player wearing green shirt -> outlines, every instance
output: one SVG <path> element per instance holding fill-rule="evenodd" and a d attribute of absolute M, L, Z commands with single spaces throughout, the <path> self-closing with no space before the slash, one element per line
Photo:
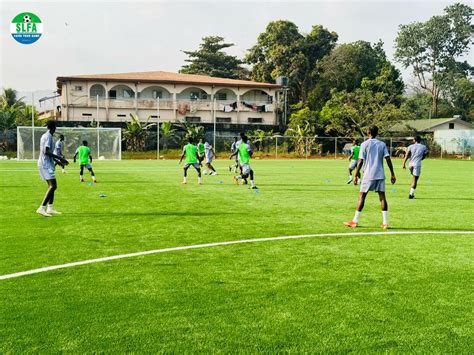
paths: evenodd
<path fill-rule="evenodd" d="M 250 177 L 251 187 L 253 189 L 257 189 L 254 180 L 254 173 L 250 165 L 250 159 L 252 154 L 252 150 L 248 138 L 245 134 L 241 134 L 241 138 L 242 138 L 241 142 L 237 146 L 236 151 L 230 156 L 230 160 L 231 159 L 238 154 L 239 161 L 241 166 L 241 175 L 234 176 L 234 181 L 238 184 L 239 180 L 244 180 Z"/>
<path fill-rule="evenodd" d="M 188 142 L 183 149 L 182 155 L 179 161 L 179 165 L 185 157 L 184 174 L 184 178 L 182 183 L 187 185 L 187 171 L 191 165 L 194 167 L 198 173 L 198 184 L 202 183 L 201 177 L 200 162 L 200 158 L 198 152 L 198 148 L 193 143 L 192 137 L 189 137 Z"/>
<path fill-rule="evenodd" d="M 356 168 L 359 157 L 359 153 L 360 149 L 359 142 L 358 140 L 353 140 L 353 145 L 351 149 L 351 156 L 349 157 L 349 161 L 350 161 L 348 169 L 349 173 L 349 178 L 347 184 L 349 184 L 353 181 L 352 172 L 355 168 Z M 360 172 L 358 178 L 360 179 Z"/>
<path fill-rule="evenodd" d="M 92 157 L 90 149 L 88 146 L 88 142 L 84 140 L 82 145 L 79 147 L 77 149 L 74 156 L 74 163 L 76 162 L 76 158 L 80 159 L 79 160 L 80 166 L 80 181 L 84 183 L 83 175 L 84 166 L 87 170 L 88 169 L 91 174 L 92 179 L 94 183 L 97 183 L 96 177 L 91 165 L 92 161 Z"/>

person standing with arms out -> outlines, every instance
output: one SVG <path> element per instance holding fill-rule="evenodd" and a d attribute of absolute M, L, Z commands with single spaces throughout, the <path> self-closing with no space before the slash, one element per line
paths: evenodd
<path fill-rule="evenodd" d="M 63 158 L 65 158 L 64 155 L 64 135 L 62 134 L 60 134 L 59 138 L 56 142 L 54 149 L 54 154 Z M 60 165 L 62 168 L 62 172 L 63 174 L 66 173 L 65 168 L 65 166 L 59 163 L 56 163 L 56 165 Z"/>
<path fill-rule="evenodd" d="M 353 181 L 352 172 L 356 167 L 359 158 L 359 154 L 360 148 L 358 140 L 357 139 L 353 141 L 353 144 L 351 150 L 351 156 L 349 157 L 349 161 L 350 161 L 348 169 L 349 173 L 349 178 L 347 184 L 349 184 Z M 358 177 L 360 180 L 360 175 Z"/>
<path fill-rule="evenodd" d="M 352 220 L 344 223 L 346 226 L 354 228 L 358 226 L 359 217 L 364 207 L 366 197 L 369 191 L 374 191 L 378 192 L 380 203 L 381 201 L 382 217 L 383 221 L 381 225 L 382 229 L 388 229 L 388 205 L 385 194 L 385 177 L 383 163 L 384 157 L 391 172 L 391 183 L 395 184 L 396 180 L 391 159 L 386 145 L 381 141 L 376 139 L 378 132 L 378 127 L 372 124 L 367 131 L 369 139 L 362 143 L 360 150 L 359 157 L 354 178 L 354 185 L 357 185 L 361 168 L 364 167 L 364 172 L 360 188 L 359 197 L 355 214 Z"/>
<path fill-rule="evenodd" d="M 198 152 L 198 148 L 193 144 L 193 138 L 189 136 L 188 140 L 188 144 L 185 145 L 180 159 L 179 164 L 181 163 L 184 157 L 186 157 L 184 168 L 184 176 L 182 184 L 187 184 L 187 171 L 191 165 L 194 167 L 198 174 L 198 184 L 201 185 L 202 183 L 200 164 L 200 160 Z"/>
<path fill-rule="evenodd" d="M 234 181 L 238 184 L 239 180 L 244 180 L 245 182 L 247 178 L 250 177 L 251 187 L 253 189 L 258 189 L 255 184 L 254 179 L 254 172 L 250 165 L 250 159 L 252 154 L 252 150 L 248 138 L 244 135 L 242 135 L 242 142 L 238 146 L 238 150 L 230 156 L 231 160 L 235 155 L 239 154 L 239 161 L 241 165 L 241 175 L 235 176 L 233 177 Z"/>
<path fill-rule="evenodd" d="M 79 158 L 80 168 L 80 181 L 84 183 L 83 175 L 84 167 L 90 171 L 92 179 L 94 183 L 97 183 L 93 169 L 91 164 L 93 159 L 92 158 L 91 151 L 89 147 L 88 146 L 88 142 L 84 140 L 82 146 L 78 147 L 75 153 L 74 158 L 74 164 L 76 161 L 77 156 Z"/>
<path fill-rule="evenodd" d="M 54 197 L 57 187 L 57 183 L 55 175 L 55 163 L 65 165 L 69 164 L 67 160 L 53 153 L 54 144 L 53 139 L 53 135 L 56 130 L 56 125 L 55 121 L 47 121 L 47 127 L 48 131 L 41 136 L 40 143 L 40 147 L 38 163 L 39 172 L 42 179 L 46 181 L 48 185 L 48 189 L 40 206 L 37 210 L 36 213 L 46 217 L 50 217 L 53 215 L 57 215 L 62 214 L 53 208 Z"/>
<path fill-rule="evenodd" d="M 413 178 L 409 195 L 409 199 L 414 199 L 414 195 L 418 180 L 421 174 L 421 162 L 426 156 L 428 152 L 427 147 L 421 143 L 421 138 L 418 134 L 413 140 L 413 144 L 409 145 L 407 152 L 404 159 L 402 168 L 406 170 L 406 161 L 410 158 L 409 170 L 413 177 Z"/>

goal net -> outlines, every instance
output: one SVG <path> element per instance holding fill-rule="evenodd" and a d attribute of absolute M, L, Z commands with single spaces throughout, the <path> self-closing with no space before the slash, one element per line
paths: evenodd
<path fill-rule="evenodd" d="M 93 156 L 96 159 L 121 160 L 121 128 L 78 128 L 58 127 L 53 137 L 55 144 L 59 137 L 60 133 L 64 135 L 64 149 L 63 153 L 67 159 L 71 159 L 74 155 L 76 150 L 82 143 L 82 141 L 86 140 Z M 39 127 L 19 126 L 17 129 L 17 158 L 20 160 L 34 160 L 38 159 L 39 153 L 40 138 L 46 131 L 46 127 Z"/>

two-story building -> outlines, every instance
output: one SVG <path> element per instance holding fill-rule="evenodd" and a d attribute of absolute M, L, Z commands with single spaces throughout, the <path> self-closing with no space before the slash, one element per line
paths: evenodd
<path fill-rule="evenodd" d="M 211 124 L 215 122 L 228 128 L 232 125 L 268 125 L 274 126 L 279 124 L 281 86 L 275 84 L 223 78 L 158 71 L 132 73 L 62 76 L 57 78 L 58 91 L 61 96 L 61 121 L 71 121 L 75 122 L 88 121 L 118 123 L 130 120 L 130 113 L 136 114 L 143 121 L 149 119 L 154 122 L 159 115 L 161 121 L 181 122 Z"/>

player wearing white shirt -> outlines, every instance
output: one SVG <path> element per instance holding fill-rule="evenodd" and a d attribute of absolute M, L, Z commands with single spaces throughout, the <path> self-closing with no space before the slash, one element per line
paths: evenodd
<path fill-rule="evenodd" d="M 229 166 L 229 172 L 233 171 L 231 170 L 233 169 L 235 174 L 236 172 L 237 174 L 237 170 L 239 167 L 239 161 L 238 154 L 236 154 L 235 157 L 235 164 Z M 234 141 L 231 146 L 231 153 L 233 156 L 236 151 L 237 153 L 237 146 L 238 138 L 236 137 L 234 137 Z"/>
<path fill-rule="evenodd" d="M 426 157 L 428 151 L 426 146 L 421 143 L 421 137 L 417 135 L 414 139 L 412 144 L 408 147 L 407 153 L 403 161 L 403 169 L 406 169 L 406 161 L 410 158 L 409 170 L 413 177 L 413 178 L 409 195 L 409 199 L 414 199 L 414 195 L 418 180 L 421 174 L 421 164 L 422 160 Z"/>
<path fill-rule="evenodd" d="M 209 169 L 211 171 L 210 174 L 211 175 L 217 175 L 217 173 L 215 169 L 212 165 L 212 162 L 215 155 L 215 153 L 212 146 L 206 141 L 204 144 L 205 153 L 206 165 L 208 170 L 204 171 L 204 175 L 205 174 L 209 173 Z"/>
<path fill-rule="evenodd" d="M 55 121 L 48 121 L 47 125 L 48 131 L 41 136 L 40 143 L 40 147 L 38 163 L 39 172 L 42 179 L 46 181 L 48 185 L 48 189 L 40 206 L 36 212 L 48 218 L 49 216 L 61 214 L 53 208 L 54 196 L 55 191 L 57 188 L 57 184 L 55 174 L 55 162 L 65 165 L 69 164 L 67 160 L 53 153 L 54 146 L 53 139 L 53 135 L 56 130 L 56 125 Z"/>
<path fill-rule="evenodd" d="M 379 198 L 381 205 L 383 221 L 381 225 L 382 229 L 388 229 L 388 205 L 385 194 L 385 177 L 383 165 L 383 160 L 386 160 L 391 173 L 391 183 L 394 184 L 396 179 L 388 150 L 384 143 L 376 139 L 378 132 L 378 127 L 374 125 L 369 127 L 368 132 L 369 139 L 361 144 L 358 163 L 356 169 L 354 180 L 354 185 L 357 185 L 361 168 L 364 167 L 364 172 L 360 188 L 359 198 L 355 214 L 353 220 L 343 223 L 347 226 L 353 228 L 357 227 L 361 211 L 363 210 L 366 197 L 369 191 L 374 191 L 378 192 Z"/>
<path fill-rule="evenodd" d="M 61 134 L 55 144 L 54 150 L 54 154 L 63 158 L 65 158 L 64 153 L 64 135 Z M 62 169 L 62 173 L 66 173 L 65 168 L 65 166 L 57 162 L 56 165 L 61 165 Z"/>

